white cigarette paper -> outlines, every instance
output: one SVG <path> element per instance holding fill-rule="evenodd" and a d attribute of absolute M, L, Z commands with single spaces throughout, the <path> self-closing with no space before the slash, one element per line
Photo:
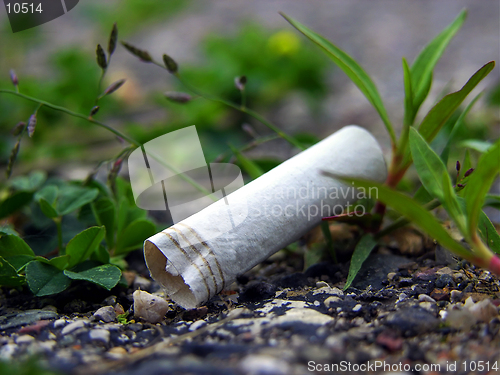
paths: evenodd
<path fill-rule="evenodd" d="M 145 241 L 144 250 L 146 263 L 153 278 L 164 287 L 172 300 L 182 307 L 188 309 L 199 306 L 228 286 L 239 276 L 284 247 L 295 241 L 320 223 L 322 217 L 340 214 L 343 208 L 370 194 L 376 199 L 375 192 L 361 191 L 322 174 L 322 170 L 336 174 L 363 178 L 382 182 L 386 179 L 387 171 L 381 148 L 371 134 L 358 126 L 350 125 L 283 163 L 262 176 L 191 216 L 155 235 Z"/>

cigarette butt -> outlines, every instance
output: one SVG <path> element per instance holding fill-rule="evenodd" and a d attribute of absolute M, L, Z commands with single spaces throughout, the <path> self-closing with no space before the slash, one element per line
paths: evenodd
<path fill-rule="evenodd" d="M 198 307 L 236 280 L 236 278 L 284 247 L 295 241 L 320 223 L 322 217 L 340 214 L 344 208 L 364 197 L 376 198 L 376 192 L 360 190 L 323 175 L 322 170 L 336 174 L 357 177 L 382 182 L 386 180 L 387 170 L 382 151 L 374 137 L 361 127 L 350 124 L 308 149 L 281 164 L 262 176 L 185 219 L 146 240 L 144 246 L 145 259 L 152 277 L 163 286 L 171 299 L 182 307 L 188 309 Z"/>

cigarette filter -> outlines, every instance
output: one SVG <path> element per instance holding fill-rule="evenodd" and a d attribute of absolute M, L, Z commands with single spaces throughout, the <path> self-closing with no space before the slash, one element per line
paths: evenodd
<path fill-rule="evenodd" d="M 381 148 L 372 135 L 361 127 L 350 124 L 315 145 L 286 161 L 257 179 L 225 196 L 216 202 L 146 240 L 144 246 L 145 259 L 152 277 L 163 286 L 172 300 L 186 309 L 194 308 L 202 304 L 236 280 L 236 278 L 284 247 L 298 239 L 321 222 L 322 217 L 341 214 L 345 207 L 364 197 L 376 198 L 376 191 L 366 191 L 354 188 L 322 174 L 323 170 L 339 175 L 358 177 L 382 182 L 386 179 L 387 171 Z"/>

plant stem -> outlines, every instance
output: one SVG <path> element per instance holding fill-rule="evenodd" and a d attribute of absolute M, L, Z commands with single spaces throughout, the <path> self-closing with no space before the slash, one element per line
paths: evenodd
<path fill-rule="evenodd" d="M 272 130 L 282 138 L 286 140 L 291 144 L 302 150 L 306 148 L 292 137 L 291 137 L 282 131 L 275 125 L 260 115 L 256 112 L 247 108 L 243 105 L 240 106 L 226 100 L 202 93 L 197 89 L 192 86 L 183 79 L 178 73 L 172 74 L 189 90 L 194 94 L 204 98 L 205 99 L 223 104 L 253 117 L 260 122 Z M 164 65 L 155 61 L 151 62 L 165 70 L 167 70 Z"/>
<path fill-rule="evenodd" d="M 58 243 L 59 255 L 65 255 L 65 249 L 63 248 L 62 233 L 62 216 L 60 216 L 58 217 L 53 219 L 53 220 L 56 225 L 57 231 Z"/>
<path fill-rule="evenodd" d="M 42 100 L 37 99 L 27 95 L 19 93 L 15 91 L 11 90 L 0 89 L 0 93 L 4 93 L 14 95 L 36 103 L 40 104 L 52 109 L 58 111 L 65 113 L 74 117 L 80 118 L 100 127 L 104 128 L 128 142 L 136 146 L 140 146 L 140 143 L 108 125 L 88 117 L 88 116 L 77 113 L 70 110 L 64 107 L 58 106 Z"/>

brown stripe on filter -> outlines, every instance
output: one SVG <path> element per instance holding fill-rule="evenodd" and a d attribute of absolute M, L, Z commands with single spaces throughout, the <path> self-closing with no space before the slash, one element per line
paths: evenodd
<path fill-rule="evenodd" d="M 189 240 L 179 229 L 175 228 L 175 226 L 173 226 L 169 228 L 177 233 L 188 243 L 190 248 L 197 253 L 202 260 L 205 265 L 208 269 L 211 275 L 216 291 L 217 291 L 219 287 L 216 279 L 211 267 L 209 263 L 202 254 Z"/>
<path fill-rule="evenodd" d="M 206 247 L 212 256 L 215 262 L 221 278 L 223 282 L 223 284 L 221 290 L 226 286 L 226 282 L 220 264 L 217 259 L 217 258 L 208 244 L 204 241 L 202 239 L 196 231 L 191 227 L 181 222 L 176 225 L 181 225 L 185 227 L 192 232 L 192 233 L 204 247 Z"/>
<path fill-rule="evenodd" d="M 203 274 L 197 265 L 191 260 L 189 256 L 176 240 L 169 234 L 162 231 L 161 233 L 165 234 L 174 244 L 186 257 L 197 270 L 200 274 L 201 275 L 201 279 L 203 282 L 207 290 L 209 298 L 211 296 L 210 289 L 205 279 Z"/>

